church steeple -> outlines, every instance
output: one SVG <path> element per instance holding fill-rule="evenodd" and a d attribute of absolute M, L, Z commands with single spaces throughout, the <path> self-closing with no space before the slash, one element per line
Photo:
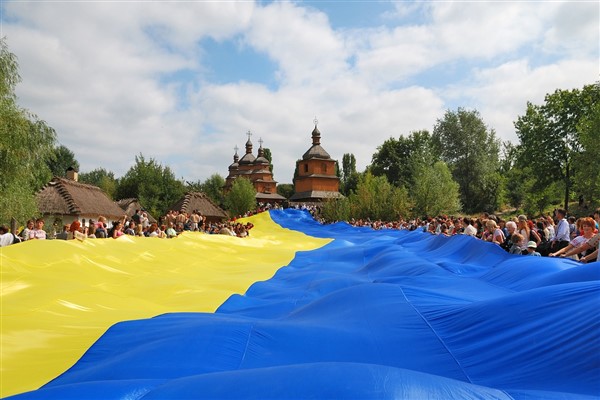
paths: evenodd
<path fill-rule="evenodd" d="M 238 170 L 239 164 L 238 148 L 237 145 L 234 148 L 235 153 L 233 157 L 233 162 L 228 168 L 230 172 L 228 178 L 229 178 L 236 175 Z"/>
<path fill-rule="evenodd" d="M 317 127 L 318 123 L 318 120 L 315 118 L 313 122 L 314 122 L 315 126 L 314 130 L 312 132 L 312 142 L 313 146 L 318 145 L 320 145 L 320 139 L 321 135 L 320 132 Z"/>
<path fill-rule="evenodd" d="M 320 144 L 321 134 L 317 126 L 319 121 L 315 118 L 313 122 L 315 126 L 312 132 L 312 145 L 308 151 L 303 155 L 303 159 L 305 160 L 313 158 L 330 159 L 330 155 L 322 148 Z"/>
<path fill-rule="evenodd" d="M 258 150 L 258 155 L 255 161 L 256 164 L 259 164 L 268 165 L 269 163 L 268 159 L 265 158 L 265 154 L 264 150 L 262 146 L 263 142 L 262 138 L 259 139 L 260 146 Z"/>
<path fill-rule="evenodd" d="M 248 139 L 245 146 L 246 148 L 246 154 L 251 154 L 253 146 L 251 141 L 250 138 L 252 135 L 251 131 L 249 129 L 248 132 L 246 134 L 248 135 Z"/>
<path fill-rule="evenodd" d="M 241 165 L 247 164 L 251 164 L 255 161 L 255 157 L 252 153 L 253 146 L 250 137 L 253 135 L 249 129 L 246 134 L 248 137 L 248 139 L 245 145 L 246 152 L 245 153 L 241 158 L 238 163 Z"/>

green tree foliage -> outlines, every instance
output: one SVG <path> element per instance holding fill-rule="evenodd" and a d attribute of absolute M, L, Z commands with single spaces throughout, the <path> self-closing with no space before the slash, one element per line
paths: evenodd
<path fill-rule="evenodd" d="M 79 171 L 79 162 L 75 159 L 75 155 L 70 149 L 63 145 L 58 145 L 60 146 L 55 147 L 52 155 L 47 161 L 48 166 L 53 176 L 65 177 L 67 169 L 72 167 L 77 171 Z"/>
<path fill-rule="evenodd" d="M 359 183 L 362 176 L 362 174 L 357 172 L 353 172 L 347 179 L 343 185 L 341 192 L 344 196 L 348 196 L 356 192 Z"/>
<path fill-rule="evenodd" d="M 345 153 L 342 158 L 341 182 L 340 192 L 346 196 L 351 192 L 348 189 L 347 184 L 350 180 L 353 174 L 357 174 L 356 167 L 356 160 L 354 154 L 350 153 Z"/>
<path fill-rule="evenodd" d="M 454 179 L 460 186 L 460 200 L 465 212 L 470 213 L 481 211 L 494 211 L 499 206 L 500 186 L 501 182 L 498 177 L 500 142 L 496 139 L 494 130 L 487 127 L 476 110 L 469 111 L 459 107 L 456 112 L 448 110 L 442 119 L 438 119 L 434 128 L 433 139 L 441 145 L 441 157 L 451 170 Z"/>
<path fill-rule="evenodd" d="M 15 218 L 20 224 L 39 213 L 34 194 L 52 177 L 46 162 L 51 155 L 56 141 L 55 131 L 44 122 L 27 110 L 20 107 L 17 103 L 15 88 L 21 79 L 18 70 L 18 63 L 15 55 L 9 51 L 5 38 L 0 38 L 0 161 L 0 223 L 9 224 L 11 218 Z"/>
<path fill-rule="evenodd" d="M 171 205 L 175 203 L 185 192 L 185 188 L 183 183 L 175 178 L 174 174 L 168 166 L 163 166 L 152 158 L 147 161 L 141 153 L 140 155 L 135 157 L 135 163 L 119 181 L 117 186 L 116 195 L 117 199 L 132 198 L 137 198 L 152 215 L 165 215 Z"/>
<path fill-rule="evenodd" d="M 408 145 L 402 136 L 398 140 L 391 137 L 381 145 L 377 147 L 377 151 L 373 156 L 370 170 L 373 175 L 378 176 L 385 176 L 389 182 L 397 186 L 406 186 L 405 178 L 407 175 L 407 162 L 410 156 Z"/>
<path fill-rule="evenodd" d="M 200 187 L 200 190 L 213 200 L 217 205 L 223 205 L 224 203 L 223 187 L 225 186 L 225 179 L 219 174 L 215 173 L 205 180 Z"/>
<path fill-rule="evenodd" d="M 276 189 L 278 194 L 288 199 L 295 193 L 295 190 L 293 184 L 278 184 Z"/>
<path fill-rule="evenodd" d="M 236 216 L 243 215 L 247 212 L 256 209 L 256 191 L 252 183 L 248 179 L 241 177 L 234 180 L 232 187 L 225 196 L 225 204 L 226 208 L 229 212 L 230 216 Z"/>
<path fill-rule="evenodd" d="M 589 201 L 596 201 L 600 200 L 600 102 L 597 102 L 592 108 L 589 114 L 583 116 L 578 125 L 578 130 L 582 151 L 575 155 L 575 160 L 574 165 L 579 166 L 575 170 L 575 175 L 576 189 L 583 197 Z"/>
<path fill-rule="evenodd" d="M 85 183 L 96 186 L 102 189 L 110 198 L 114 200 L 116 192 L 117 184 L 117 180 L 115 177 L 113 172 L 108 171 L 103 168 L 98 168 L 89 172 L 83 172 L 78 175 L 79 182 Z"/>
<path fill-rule="evenodd" d="M 357 172 L 356 169 L 356 160 L 354 154 L 350 153 L 345 153 L 342 158 L 342 180 L 345 181 L 349 178 L 351 174 Z"/>
<path fill-rule="evenodd" d="M 376 153 L 373 155 L 370 170 L 374 176 L 386 176 L 387 180 L 396 186 L 404 186 L 409 188 L 414 185 L 416 173 L 423 165 L 432 165 L 440 159 L 440 145 L 438 140 L 431 135 L 425 130 L 412 132 L 407 138 L 402 136 L 397 139 L 391 138 L 385 141 L 382 145 L 378 147 Z"/>
<path fill-rule="evenodd" d="M 361 219 L 382 220 L 386 221 L 397 220 L 402 217 L 408 217 L 411 206 L 407 190 L 403 187 L 400 188 L 390 184 L 384 176 L 374 176 L 368 171 L 364 174 L 360 175 L 356 190 L 347 197 L 339 199 L 331 199 L 323 204 L 321 210 L 321 215 L 327 222 L 332 222 L 352 219 L 350 218 Z"/>
<path fill-rule="evenodd" d="M 600 101 L 600 83 L 585 85 L 583 89 L 563 90 L 556 90 L 553 94 L 546 94 L 544 105 L 535 105 L 528 102 L 525 115 L 519 116 L 515 123 L 516 133 L 520 141 L 520 157 L 518 161 L 520 167 L 530 166 L 538 175 L 538 181 L 533 189 L 542 192 L 551 184 L 560 182 L 564 190 L 565 209 L 568 209 L 568 203 L 570 199 L 573 176 L 578 175 L 577 168 L 586 168 L 586 164 L 582 165 L 574 165 L 574 160 L 584 151 L 581 139 L 581 124 L 584 118 L 593 115 L 595 107 Z M 596 130 L 592 135 L 598 135 Z"/>
<path fill-rule="evenodd" d="M 269 162 L 269 168 L 271 172 L 272 173 L 273 173 L 273 169 L 272 156 L 271 150 L 268 148 L 264 148 L 263 151 L 264 156 Z"/>
<path fill-rule="evenodd" d="M 558 204 L 561 200 L 561 196 L 562 186 L 560 182 L 553 182 L 541 189 L 532 190 L 534 186 L 536 186 L 536 180 L 534 175 L 533 177 L 526 180 L 523 185 L 525 189 L 525 193 L 522 205 L 522 209 L 525 214 L 532 215 L 545 214 L 549 206 Z"/>
<path fill-rule="evenodd" d="M 347 198 L 342 198 L 330 199 L 326 200 L 322 203 L 321 208 L 320 216 L 327 222 L 331 223 L 341 221 L 348 221 L 352 218 L 351 207 L 351 199 Z"/>
<path fill-rule="evenodd" d="M 443 161 L 438 161 L 431 167 L 423 166 L 417 171 L 415 184 L 411 193 L 414 205 L 413 211 L 417 215 L 426 216 L 436 216 L 442 214 L 452 214 L 456 213 L 460 210 L 459 189 L 458 184 L 454 181 L 447 165 Z"/>

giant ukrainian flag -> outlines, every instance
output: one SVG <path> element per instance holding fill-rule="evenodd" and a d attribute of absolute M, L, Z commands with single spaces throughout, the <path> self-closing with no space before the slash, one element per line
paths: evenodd
<path fill-rule="evenodd" d="M 511 256 L 494 245 L 466 237 L 437 237 L 419 232 L 377 231 L 342 224 L 319 225 L 305 212 L 288 210 L 252 217 L 256 226 L 248 239 L 187 233 L 173 240 L 123 238 L 111 240 L 29 242 L 1 249 L 2 286 L 1 395 L 25 399 L 282 398 L 488 398 L 493 399 L 570 398 L 597 398 L 600 394 L 600 266 L 580 265 L 569 260 Z"/>

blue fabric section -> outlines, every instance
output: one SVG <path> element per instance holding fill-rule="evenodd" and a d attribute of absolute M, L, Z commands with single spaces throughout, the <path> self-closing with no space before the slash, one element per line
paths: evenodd
<path fill-rule="evenodd" d="M 123 322 L 114 326 L 69 371 L 38 390 L 14 397 L 22 399 L 115 398 L 139 399 L 232 398 L 322 398 L 555 399 L 598 398 L 600 394 L 600 264 L 580 265 L 569 260 L 509 255 L 495 245 L 464 236 L 440 237 L 423 233 L 350 227 L 346 224 L 320 225 L 304 211 L 271 211 L 272 218 L 282 226 L 335 241 L 316 251 L 299 253 L 289 266 L 280 269 L 272 279 L 254 284 L 244 296 L 233 295 L 214 314 L 194 313 L 168 314 L 145 320 Z"/>

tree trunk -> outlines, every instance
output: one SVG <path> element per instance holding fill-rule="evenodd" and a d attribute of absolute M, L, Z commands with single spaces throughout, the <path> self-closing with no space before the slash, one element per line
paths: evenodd
<path fill-rule="evenodd" d="M 15 235 L 17 235 L 17 220 L 13 217 L 12 216 L 10 225 L 11 233 L 13 233 Z"/>

